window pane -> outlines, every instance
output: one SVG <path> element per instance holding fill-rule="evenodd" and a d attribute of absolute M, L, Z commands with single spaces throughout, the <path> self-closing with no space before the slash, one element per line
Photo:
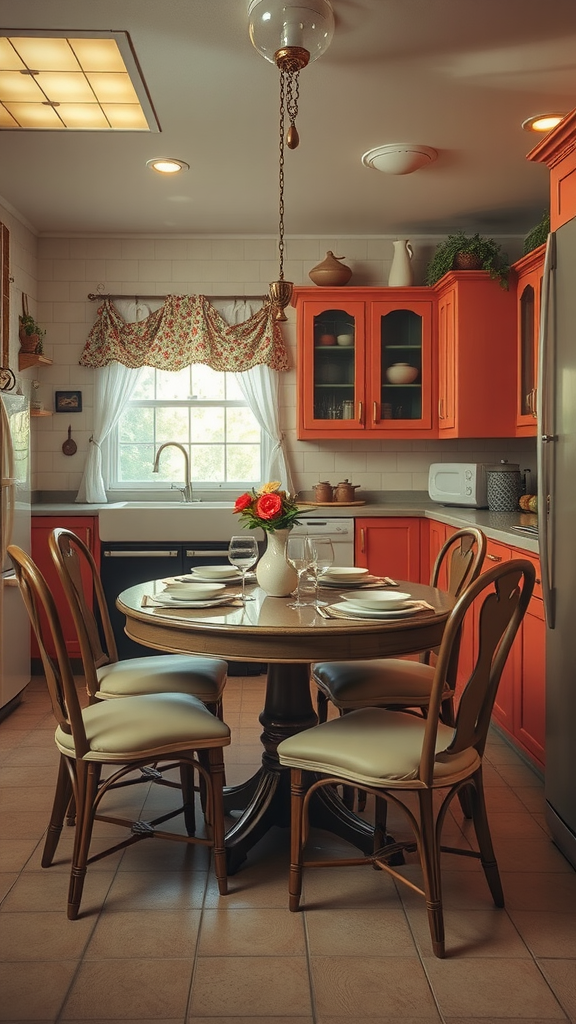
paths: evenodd
<path fill-rule="evenodd" d="M 259 444 L 260 440 L 260 429 L 250 409 L 244 407 L 228 408 L 227 415 L 226 438 L 229 443 L 233 441 L 240 442 L 248 442 L 254 444 Z"/>
<path fill-rule="evenodd" d="M 235 374 L 231 373 L 225 373 L 226 383 L 226 398 L 231 401 L 245 401 L 243 393 L 237 382 Z"/>
<path fill-rule="evenodd" d="M 158 473 L 151 478 L 157 480 L 170 481 L 185 482 L 185 461 L 184 454 L 178 449 L 170 447 L 165 449 L 160 456 Z"/>
<path fill-rule="evenodd" d="M 151 400 L 154 398 L 155 377 L 155 370 L 149 367 L 145 367 L 140 370 L 137 386 L 132 396 L 132 401 Z"/>
<path fill-rule="evenodd" d="M 192 367 L 192 394 L 199 400 L 223 400 L 225 395 L 224 373 L 210 369 L 212 368 L 199 364 L 194 364 Z"/>
<path fill-rule="evenodd" d="M 255 445 L 251 446 L 231 445 L 227 445 L 227 477 L 229 480 L 242 481 L 250 480 L 259 481 L 261 472 L 260 465 L 260 447 Z"/>
<path fill-rule="evenodd" d="M 156 475 L 152 473 L 154 457 L 154 448 L 150 445 L 129 444 L 120 446 L 119 455 L 119 476 L 121 480 L 130 481 L 152 481 L 156 479 Z"/>
<path fill-rule="evenodd" d="M 156 441 L 159 444 L 169 441 L 174 441 L 182 443 L 187 443 L 189 439 L 189 415 L 188 408 L 172 407 L 161 407 L 156 409 Z"/>
<path fill-rule="evenodd" d="M 190 368 L 186 367 L 181 370 L 176 372 L 168 371 L 157 371 L 156 398 L 160 400 L 188 400 L 190 396 Z"/>
<path fill-rule="evenodd" d="M 191 450 L 192 452 L 192 481 L 198 480 L 210 482 L 223 482 L 225 477 L 224 446 L 211 445 L 193 445 Z"/>
<path fill-rule="evenodd" d="M 192 408 L 191 439 L 194 444 L 201 442 L 224 443 L 224 410 L 221 408 L 205 408 Z"/>
<path fill-rule="evenodd" d="M 154 444 L 154 410 L 150 408 L 129 407 L 122 417 L 119 424 L 119 439 L 121 443 L 136 442 L 141 443 L 146 442 Z"/>

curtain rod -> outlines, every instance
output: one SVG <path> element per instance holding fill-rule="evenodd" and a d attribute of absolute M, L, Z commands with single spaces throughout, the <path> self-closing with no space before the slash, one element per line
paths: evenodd
<path fill-rule="evenodd" d="M 135 295 L 102 293 L 88 293 L 87 298 L 91 301 L 106 299 L 112 300 L 117 299 L 127 299 L 136 301 L 141 300 L 159 300 L 168 299 L 169 295 Z M 259 300 L 266 301 L 268 296 L 264 294 L 255 295 L 251 294 L 245 295 L 205 295 L 203 296 L 211 301 L 224 300 Z"/>

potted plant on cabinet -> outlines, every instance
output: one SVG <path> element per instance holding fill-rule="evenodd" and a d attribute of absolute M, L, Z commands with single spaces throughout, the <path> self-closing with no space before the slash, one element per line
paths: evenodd
<path fill-rule="evenodd" d="M 21 350 L 23 352 L 39 354 L 43 351 L 43 339 L 46 333 L 45 329 L 41 328 L 29 313 L 25 312 L 19 318 L 19 335 Z"/>
<path fill-rule="evenodd" d="M 550 215 L 548 211 L 545 211 L 539 223 L 525 236 L 523 248 L 523 255 L 526 255 L 546 242 L 550 229 Z"/>
<path fill-rule="evenodd" d="M 498 280 L 503 288 L 508 288 L 509 259 L 507 255 L 493 238 L 480 237 L 479 233 L 467 236 L 462 230 L 452 235 L 438 245 L 428 265 L 426 275 L 426 285 L 433 285 L 445 274 L 452 270 L 484 270 L 489 272 L 491 277 Z"/>

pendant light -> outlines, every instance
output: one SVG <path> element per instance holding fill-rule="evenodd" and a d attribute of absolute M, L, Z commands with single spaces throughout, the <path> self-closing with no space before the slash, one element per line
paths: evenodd
<path fill-rule="evenodd" d="M 275 309 L 275 320 L 287 321 L 284 310 L 291 300 L 294 283 L 284 280 L 284 148 L 295 149 L 299 143 L 296 121 L 299 97 L 299 73 L 310 62 L 321 56 L 329 46 L 334 30 L 334 15 L 329 0 L 250 0 L 248 11 L 250 39 L 257 51 L 267 60 L 277 66 L 280 72 L 279 149 L 279 278 L 269 286 L 270 297 Z M 287 116 L 290 126 L 285 130 Z"/>

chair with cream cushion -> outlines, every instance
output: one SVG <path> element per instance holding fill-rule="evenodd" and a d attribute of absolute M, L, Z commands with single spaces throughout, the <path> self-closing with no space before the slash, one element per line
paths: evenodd
<path fill-rule="evenodd" d="M 336 706 L 341 714 L 363 707 L 414 708 L 426 709 L 429 702 L 434 670 L 430 663 L 432 651 L 422 653 L 419 661 L 386 658 L 366 661 L 317 663 L 312 666 L 312 677 L 318 689 L 318 716 L 320 722 L 326 721 L 328 700 Z M 455 597 L 459 597 L 468 585 L 479 576 L 485 556 L 487 543 L 485 535 L 478 529 L 470 527 L 457 531 L 448 538 L 438 554 L 431 576 L 430 585 L 437 588 L 442 570 L 447 567 L 447 591 Z M 442 718 L 448 722 L 453 722 L 453 700 L 455 680 L 447 678 L 446 691 L 442 701 Z"/>
<path fill-rule="evenodd" d="M 51 865 L 59 841 L 67 808 L 72 798 L 77 808 L 68 901 L 68 918 L 75 919 L 78 915 L 87 867 L 92 861 L 151 837 L 211 846 L 219 891 L 223 896 L 228 891 L 224 839 L 223 784 L 224 780 L 223 747 L 230 743 L 230 729 L 197 698 L 187 693 L 149 693 L 117 700 L 95 701 L 82 710 L 54 599 L 38 567 L 26 553 L 14 545 L 7 548 L 37 640 L 57 725 L 54 739 L 60 754 L 59 772 L 51 817 L 42 857 L 43 868 Z M 159 763 L 181 768 L 181 785 L 172 784 L 179 792 L 179 806 L 150 821 L 133 821 L 117 812 L 118 797 L 110 815 L 100 807 L 109 791 L 135 770 Z M 202 780 L 205 802 L 206 835 L 202 837 L 163 831 L 158 826 L 194 805 L 194 777 L 198 774 Z M 104 821 L 129 829 L 128 839 L 114 838 L 112 846 L 89 857 L 94 821 Z M 48 654 L 51 641 L 57 657 Z M 104 768 L 112 771 L 104 778 L 102 774 Z"/>
<path fill-rule="evenodd" d="M 390 859 L 405 849 L 417 850 L 423 879 L 416 891 L 425 897 L 434 954 L 442 958 L 445 951 L 440 865 L 441 851 L 479 858 L 496 906 L 505 905 L 491 838 L 483 793 L 482 762 L 492 708 L 505 662 L 534 587 L 535 569 L 527 560 L 514 559 L 491 568 L 470 585 L 458 600 L 448 620 L 433 675 L 427 718 L 407 712 L 377 708 L 362 708 L 289 737 L 278 745 L 279 762 L 291 768 L 291 827 L 290 910 L 299 910 L 303 867 L 338 866 L 339 860 L 319 860 L 316 852 L 313 861 L 303 859 L 308 833 L 307 810 L 311 796 L 322 786 L 349 785 L 374 796 L 374 855 L 339 862 L 347 865 L 365 863 L 388 872 L 414 889 L 413 881 L 390 867 Z M 460 629 L 475 600 L 480 606 L 477 656 L 460 700 L 453 727 L 440 721 L 440 708 L 452 662 L 458 659 Z M 440 847 L 442 826 L 452 798 L 464 791 L 469 795 L 478 850 Z M 386 834 L 382 808 L 390 802 L 406 816 L 415 835 L 415 844 L 395 843 Z"/>
<path fill-rule="evenodd" d="M 69 530 L 57 528 L 49 536 L 49 546 L 71 613 L 78 636 L 85 675 L 87 692 L 91 701 L 111 699 L 153 693 L 187 693 L 197 698 L 222 719 L 222 696 L 227 677 L 227 663 L 220 659 L 188 655 L 162 654 L 128 659 L 120 662 L 99 572 L 91 552 L 79 537 Z M 99 629 L 93 605 L 97 610 L 101 625 Z"/>

